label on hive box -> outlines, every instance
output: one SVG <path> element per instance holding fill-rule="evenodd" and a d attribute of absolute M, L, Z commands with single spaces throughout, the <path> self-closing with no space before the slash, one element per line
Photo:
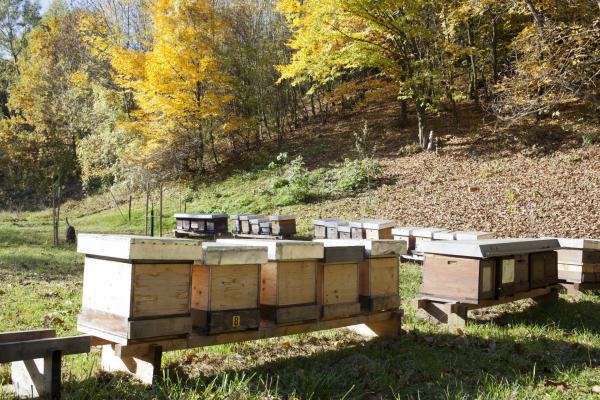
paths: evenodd
<path fill-rule="evenodd" d="M 513 283 L 515 280 L 515 260 L 513 259 L 503 259 L 502 262 L 502 284 Z"/>
<path fill-rule="evenodd" d="M 240 327 L 241 323 L 241 316 L 239 315 L 233 315 L 232 318 L 232 326 L 233 328 L 237 328 Z"/>

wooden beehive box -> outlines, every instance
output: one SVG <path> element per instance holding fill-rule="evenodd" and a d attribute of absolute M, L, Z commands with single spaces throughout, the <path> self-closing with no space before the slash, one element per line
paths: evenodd
<path fill-rule="evenodd" d="M 351 221 L 349 224 L 352 230 L 351 235 L 353 239 L 368 239 L 372 240 L 393 239 L 392 230 L 394 226 L 395 222 L 390 220 L 368 219 L 367 220 Z"/>
<path fill-rule="evenodd" d="M 441 231 L 433 233 L 433 240 L 480 240 L 493 239 L 495 234 L 489 232 L 475 231 Z"/>
<path fill-rule="evenodd" d="M 231 221 L 232 226 L 231 228 L 231 232 L 237 234 L 242 233 L 242 229 L 240 217 L 242 216 L 239 214 L 230 214 L 229 218 Z"/>
<path fill-rule="evenodd" d="M 270 235 L 272 234 L 272 230 L 271 221 L 267 220 L 268 221 L 259 222 L 259 234 L 262 235 Z"/>
<path fill-rule="evenodd" d="M 442 228 L 414 228 L 410 234 L 415 237 L 415 251 L 419 252 L 423 251 L 420 248 L 423 243 L 429 242 L 433 240 L 433 234 L 441 232 L 447 232 L 447 230 Z"/>
<path fill-rule="evenodd" d="M 407 245 L 407 253 L 415 249 L 415 238 L 412 233 L 414 229 L 420 229 L 415 227 L 399 227 L 391 229 L 392 235 L 394 240 L 399 240 L 404 241 Z"/>
<path fill-rule="evenodd" d="M 368 312 L 384 311 L 398 308 L 400 304 L 399 285 L 399 257 L 407 252 L 406 241 L 387 240 L 351 239 L 349 240 L 338 240 L 337 244 L 358 245 L 364 247 L 364 260 L 359 263 L 359 300 L 363 311 Z"/>
<path fill-rule="evenodd" d="M 241 214 L 239 216 L 241 228 L 241 232 L 240 233 L 246 234 L 250 234 L 252 233 L 250 221 L 251 220 L 265 218 L 261 215 L 249 214 Z"/>
<path fill-rule="evenodd" d="M 320 309 L 317 303 L 317 268 L 318 260 L 324 257 L 323 245 L 319 243 L 306 241 L 274 240 L 229 240 L 225 239 L 217 242 L 245 246 L 262 246 L 268 250 L 268 262 L 261 266 L 261 280 L 260 297 L 261 317 L 265 320 L 271 321 L 277 324 L 287 324 L 319 319 Z"/>
<path fill-rule="evenodd" d="M 351 239 L 352 237 L 352 227 L 349 225 L 345 226 L 338 226 L 338 238 L 341 239 Z"/>
<path fill-rule="evenodd" d="M 338 229 L 340 226 L 349 226 L 349 223 L 347 221 L 337 220 L 330 220 L 332 221 L 327 221 L 325 222 L 326 232 L 326 238 L 329 239 L 337 239 L 339 238 L 339 234 Z"/>
<path fill-rule="evenodd" d="M 296 234 L 296 220 L 295 216 L 291 215 L 277 215 L 275 216 L 270 216 L 269 219 L 271 223 L 271 233 L 274 235 L 290 236 Z"/>
<path fill-rule="evenodd" d="M 228 233 L 228 220 L 229 216 L 226 214 L 175 214 L 176 224 L 177 229 L 199 234 L 211 234 Z"/>
<path fill-rule="evenodd" d="M 317 301 L 321 308 L 321 319 L 332 319 L 348 317 L 360 313 L 359 284 L 359 265 L 364 259 L 364 244 L 346 243 L 336 240 L 327 240 L 322 242 L 324 246 L 324 255 L 318 264 L 317 275 Z"/>
<path fill-rule="evenodd" d="M 195 331 L 204 334 L 210 334 L 257 329 L 260 323 L 259 293 L 261 265 L 267 262 L 267 251 L 264 247 L 256 246 L 238 246 L 220 243 L 203 243 L 200 260 L 194 263 L 192 271 L 192 293 L 191 297 L 193 325 Z"/>
<path fill-rule="evenodd" d="M 116 343 L 127 344 L 131 341 L 147 338 L 190 334 L 192 326 L 190 304 L 191 267 L 194 259 L 200 254 L 200 242 L 192 240 L 117 235 L 79 234 L 78 239 L 78 252 L 85 254 L 83 287 L 82 310 L 78 317 L 78 330 Z"/>
<path fill-rule="evenodd" d="M 491 299 L 525 291 L 532 287 L 534 273 L 533 264 L 537 265 L 540 259 L 544 274 L 551 274 L 552 268 L 551 260 L 546 259 L 546 254 L 551 254 L 558 245 L 558 241 L 542 239 L 496 239 L 492 240 L 468 241 L 434 241 L 422 244 L 421 250 L 426 254 L 423 266 L 423 282 L 421 286 L 421 294 L 427 297 L 476 304 L 485 299 Z"/>
<path fill-rule="evenodd" d="M 268 226 L 269 222 L 270 221 L 266 218 L 262 217 L 260 218 L 254 218 L 249 220 L 250 228 L 250 233 L 256 235 L 262 234 L 261 233 L 261 225 L 262 223 L 264 227 L 265 222 Z"/>
<path fill-rule="evenodd" d="M 556 251 L 547 251 L 536 253 L 529 255 L 530 277 L 530 285 L 531 289 L 542 287 L 544 287 L 558 283 L 558 268 L 557 255 Z"/>
<path fill-rule="evenodd" d="M 600 282 L 600 240 L 588 239 L 558 238 L 561 248 L 557 250 L 558 274 L 558 278 L 567 282 L 574 283 L 587 283 Z"/>
<path fill-rule="evenodd" d="M 313 222 L 314 230 L 314 238 L 317 239 L 323 239 L 327 238 L 327 228 L 326 224 L 330 222 L 338 221 L 337 219 L 329 218 L 324 218 L 322 219 L 318 219 L 311 221 Z"/>

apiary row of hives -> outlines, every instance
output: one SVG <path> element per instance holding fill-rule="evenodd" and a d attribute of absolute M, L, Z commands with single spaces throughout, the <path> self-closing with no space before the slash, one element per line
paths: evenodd
<path fill-rule="evenodd" d="M 175 214 L 175 220 L 176 226 L 174 230 L 175 237 L 206 236 L 214 236 L 221 237 L 229 234 L 229 221 L 231 218 L 231 233 L 236 234 L 240 234 L 290 237 L 296 234 L 296 221 L 294 216 L 290 215 L 277 215 L 267 216 L 248 214 Z"/>
<path fill-rule="evenodd" d="M 391 240 L 312 241 L 219 239 L 215 244 L 192 240 L 110 235 L 80 234 L 77 250 L 85 255 L 82 310 L 78 320 L 78 330 L 113 342 L 126 344 L 141 340 L 196 334 L 208 335 L 226 332 L 257 329 L 263 320 L 278 324 L 291 324 L 324 319 L 334 319 L 399 308 L 398 256 L 405 251 L 404 243 Z"/>

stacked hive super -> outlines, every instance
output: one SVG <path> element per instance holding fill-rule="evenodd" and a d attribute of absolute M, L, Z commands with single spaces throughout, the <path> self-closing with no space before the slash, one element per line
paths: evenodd
<path fill-rule="evenodd" d="M 190 287 L 192 262 L 200 253 L 200 242 L 191 240 L 109 235 L 81 234 L 78 237 L 78 252 L 85 254 L 83 286 L 82 313 L 78 316 L 78 330 L 113 342 L 126 344 L 130 341 L 154 337 L 189 334 L 192 330 L 192 322 L 190 306 Z"/>
<path fill-rule="evenodd" d="M 268 252 L 268 261 L 262 265 L 260 273 L 260 301 L 261 317 L 266 320 L 281 324 L 315 320 L 319 318 L 319 310 L 317 302 L 317 261 L 324 256 L 323 244 L 304 241 L 270 240 L 256 239 L 252 240 L 234 239 L 221 239 L 217 243 L 239 246 L 260 246 Z"/>
<path fill-rule="evenodd" d="M 241 214 L 231 216 L 232 222 L 232 232 L 235 236 L 244 237 L 260 236 L 282 238 L 290 238 L 296 234 L 296 220 L 294 215 L 274 215 L 265 217 L 260 215 Z"/>
<path fill-rule="evenodd" d="M 581 239 L 559 238 L 560 248 L 557 252 L 558 258 L 558 278 L 569 283 L 582 284 L 600 284 L 600 240 L 586 239 Z"/>
<path fill-rule="evenodd" d="M 267 250 L 259 246 L 251 246 L 243 247 L 217 243 L 203 243 L 199 260 L 194 263 L 192 273 L 192 293 L 191 297 L 193 326 L 198 332 L 211 334 L 252 329 L 258 329 L 260 322 L 259 295 L 261 265 L 267 262 Z"/>
<path fill-rule="evenodd" d="M 210 236 L 218 236 L 228 233 L 228 220 L 229 216 L 226 214 L 175 214 L 176 226 L 174 233 L 176 237 Z"/>
<path fill-rule="evenodd" d="M 433 241 L 421 244 L 421 249 L 425 254 L 423 269 L 423 281 L 420 294 L 428 298 L 475 304 L 487 299 L 496 299 L 556 284 L 558 280 L 557 271 L 557 261 L 555 249 L 559 247 L 557 239 L 495 239 L 491 240 L 467 241 Z"/>
<path fill-rule="evenodd" d="M 352 221 L 349 224 L 351 230 L 351 239 L 369 239 L 374 240 L 389 239 L 393 239 L 392 230 L 394 226 L 394 221 L 388 220 L 381 220 L 372 219 L 368 220 Z"/>
<path fill-rule="evenodd" d="M 358 264 L 359 278 L 358 288 L 359 292 L 359 300 L 363 311 L 370 312 L 396 309 L 400 306 L 399 287 L 399 257 L 406 252 L 406 245 L 404 241 L 386 240 L 359 240 L 354 239 L 348 240 L 341 239 L 339 240 L 316 240 L 328 246 L 350 246 L 361 246 L 364 250 L 364 260 Z"/>

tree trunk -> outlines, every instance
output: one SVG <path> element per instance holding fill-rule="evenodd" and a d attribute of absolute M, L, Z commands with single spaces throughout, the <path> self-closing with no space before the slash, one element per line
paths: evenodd
<path fill-rule="evenodd" d="M 492 68 L 492 72 L 493 82 L 495 85 L 498 81 L 498 74 L 497 51 L 497 21 L 495 15 L 492 19 L 491 30 L 492 28 L 491 35 L 491 48 Z"/>
<path fill-rule="evenodd" d="M 469 19 L 466 24 L 467 32 L 467 37 L 468 45 L 470 49 L 469 53 L 470 69 L 470 77 L 469 94 L 472 100 L 477 104 L 479 103 L 477 92 L 477 78 L 475 60 L 473 53 L 473 40 L 471 26 Z"/>
<path fill-rule="evenodd" d="M 398 124 L 401 128 L 408 126 L 408 112 L 407 101 L 406 99 L 402 99 L 401 101 L 400 99 L 400 112 Z"/>
<path fill-rule="evenodd" d="M 427 149 L 428 139 L 426 133 L 426 115 L 425 106 L 421 100 L 417 98 L 414 99 L 416 113 L 417 117 L 418 127 L 418 137 L 419 143 L 422 149 Z"/>

